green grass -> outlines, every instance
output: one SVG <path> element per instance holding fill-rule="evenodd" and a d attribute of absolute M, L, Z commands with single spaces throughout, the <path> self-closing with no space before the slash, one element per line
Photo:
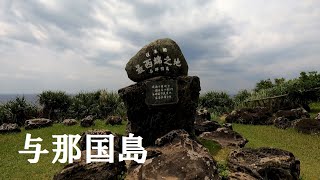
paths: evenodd
<path fill-rule="evenodd" d="M 320 180 L 320 135 L 312 135 L 302 134 L 297 132 L 293 129 L 285 130 L 279 129 L 273 126 L 262 126 L 246 125 L 234 124 L 233 126 L 235 131 L 239 132 L 242 135 L 250 141 L 246 146 L 247 147 L 257 148 L 258 147 L 271 147 L 283 149 L 292 152 L 301 162 L 301 175 L 303 179 L 310 180 Z"/>
<path fill-rule="evenodd" d="M 115 126 L 105 125 L 103 121 L 97 120 L 96 125 L 88 128 L 84 128 L 77 125 L 68 127 L 61 124 L 55 124 L 51 127 L 43 128 L 42 129 L 28 130 L 26 132 L 23 128 L 21 133 L 0 135 L 0 179 L 37 179 L 41 180 L 46 179 L 52 179 L 54 174 L 58 172 L 63 168 L 65 164 L 60 164 L 58 161 L 54 164 L 51 163 L 55 155 L 55 153 L 51 151 L 56 147 L 52 145 L 53 140 L 52 135 L 74 134 L 80 134 L 85 131 L 91 129 L 106 129 L 110 130 L 115 133 L 125 134 L 125 125 L 117 125 Z M 42 145 L 42 149 L 47 149 L 49 152 L 49 154 L 44 154 L 40 155 L 40 159 L 38 163 L 34 164 L 31 164 L 26 160 L 34 157 L 32 155 L 20 154 L 17 152 L 20 150 L 24 150 L 25 137 L 26 133 L 29 133 L 33 136 L 30 138 L 35 138 L 39 137 L 44 140 L 40 143 Z"/>
<path fill-rule="evenodd" d="M 318 103 L 312 103 L 309 105 L 311 109 L 310 116 L 311 114 L 311 118 L 315 118 L 318 113 L 320 113 L 320 102 L 316 102 Z"/>

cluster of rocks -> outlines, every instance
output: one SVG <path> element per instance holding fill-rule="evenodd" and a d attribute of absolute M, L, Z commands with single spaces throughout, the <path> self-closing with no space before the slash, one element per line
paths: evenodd
<path fill-rule="evenodd" d="M 310 116 L 308 112 L 302 108 L 298 108 L 289 110 L 280 110 L 275 113 L 273 113 L 268 109 L 264 107 L 257 107 L 253 108 L 245 108 L 233 111 L 226 117 L 226 122 L 231 123 L 251 124 L 258 125 L 273 125 L 281 129 L 294 128 L 301 132 L 306 133 L 319 133 L 319 128 L 320 128 L 319 124 L 320 122 L 313 119 L 310 119 Z"/>
<path fill-rule="evenodd" d="M 244 124 L 263 125 L 268 125 L 272 124 L 272 118 L 271 120 L 272 114 L 272 113 L 268 108 L 262 107 L 257 107 L 253 108 L 244 108 L 237 110 L 232 111 L 229 115 L 226 116 L 226 119 L 225 119 L 227 123 L 237 123 Z"/>
<path fill-rule="evenodd" d="M 115 163 L 92 163 L 86 164 L 83 159 L 67 166 L 59 173 L 55 175 L 54 179 L 116 179 L 126 174 L 125 179 L 209 179 L 220 179 L 216 162 L 205 147 L 198 143 L 197 138 L 218 142 L 222 147 L 231 147 L 235 149 L 228 158 L 228 166 L 231 171 L 229 179 L 262 179 L 266 177 L 270 179 L 297 179 L 300 173 L 299 164 L 291 153 L 276 149 L 242 149 L 248 141 L 232 129 L 231 123 L 258 124 L 272 124 L 272 114 L 267 108 L 259 108 L 234 111 L 226 118 L 227 123 L 223 125 L 211 120 L 209 111 L 202 109 L 196 111 L 200 88 L 200 79 L 195 76 L 188 76 L 188 65 L 178 45 L 170 39 L 159 39 L 142 48 L 126 65 L 126 70 L 129 78 L 137 83 L 121 89 L 118 93 L 123 100 L 127 109 L 128 122 L 127 127 L 127 133 L 132 133 L 136 136 L 143 136 L 143 146 L 148 151 L 146 160 L 142 165 L 134 162 L 119 162 L 117 156 L 121 149 L 120 137 L 115 134 Z M 110 134 L 110 131 L 95 131 L 84 132 L 79 143 L 83 154 L 86 152 L 86 134 Z M 120 124 L 122 120 L 117 117 L 110 117 L 106 120 L 106 124 Z M 86 118 L 80 123 L 88 126 L 93 123 L 93 119 Z"/>

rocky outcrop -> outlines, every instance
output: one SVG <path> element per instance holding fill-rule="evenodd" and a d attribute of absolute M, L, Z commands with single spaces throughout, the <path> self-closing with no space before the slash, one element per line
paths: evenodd
<path fill-rule="evenodd" d="M 84 118 L 80 121 L 80 125 L 83 127 L 87 127 L 94 126 L 95 125 L 94 121 L 94 117 L 90 115 Z"/>
<path fill-rule="evenodd" d="M 232 111 L 228 116 L 227 114 L 226 121 L 228 123 L 236 123 L 245 124 L 264 125 L 268 125 L 272 124 L 272 113 L 268 108 L 262 107 L 258 107 L 254 108 L 245 108 L 237 110 Z"/>
<path fill-rule="evenodd" d="M 257 179 L 248 174 L 241 172 L 232 172 L 234 173 L 230 173 L 228 176 L 228 180 L 257 180 Z"/>
<path fill-rule="evenodd" d="M 156 140 L 155 145 L 157 146 L 153 147 L 147 148 L 148 153 L 146 162 L 142 164 L 133 164 L 130 168 L 129 166 L 128 174 L 126 178 L 128 180 L 153 179 L 179 179 L 190 180 L 197 179 L 212 180 L 219 179 L 216 163 L 206 149 L 195 141 L 189 138 L 189 136 L 187 132 L 183 130 L 176 130 L 170 132 L 164 136 Z"/>
<path fill-rule="evenodd" d="M 77 124 L 78 123 L 77 120 L 73 119 L 65 119 L 62 123 L 64 124 L 62 125 L 68 126 L 72 126 Z"/>
<path fill-rule="evenodd" d="M 302 133 L 311 134 L 320 134 L 320 121 L 313 119 L 305 118 L 307 119 L 301 119 L 296 121 L 294 127 L 296 130 Z"/>
<path fill-rule="evenodd" d="M 169 39 L 158 39 L 143 47 L 136 55 L 131 58 L 127 64 L 125 69 L 129 78 L 130 79 L 135 82 L 139 82 L 153 77 L 162 76 L 168 76 L 172 77 L 185 76 L 188 74 L 188 66 L 186 61 L 178 45 L 173 40 Z"/>
<path fill-rule="evenodd" d="M 288 119 L 284 117 L 278 117 L 274 119 L 274 125 L 278 128 L 282 129 L 286 129 L 292 127 L 292 121 L 291 121 Z"/>
<path fill-rule="evenodd" d="M 228 128 L 222 127 L 224 128 L 219 128 L 215 131 L 210 132 L 206 132 L 202 133 L 199 137 L 203 139 L 215 141 L 221 145 L 222 147 L 243 148 L 248 141 L 248 140 L 244 138 L 238 133 Z"/>
<path fill-rule="evenodd" d="M 140 136 L 144 138 L 143 140 L 144 146 L 153 145 L 156 139 L 175 129 L 184 129 L 190 134 L 194 134 L 194 124 L 196 109 L 199 97 L 200 85 L 200 81 L 198 77 L 180 76 L 173 79 L 169 77 L 158 77 L 146 80 L 119 90 L 119 94 L 125 103 L 127 109 L 128 123 L 127 128 L 128 132 L 135 134 L 135 136 Z M 147 84 L 152 83 L 156 83 L 171 80 L 176 82 L 176 94 L 171 96 L 176 100 L 172 103 L 167 103 L 156 105 L 151 105 L 146 103 L 147 95 Z"/>
<path fill-rule="evenodd" d="M 52 120 L 43 118 L 39 118 L 41 119 L 34 119 L 26 120 L 25 123 L 25 128 L 26 130 L 35 129 L 46 127 L 52 126 L 53 122 Z"/>
<path fill-rule="evenodd" d="M 228 165 L 229 169 L 233 172 L 240 172 L 245 173 L 257 179 L 288 180 L 286 179 L 298 180 L 300 173 L 300 161 L 296 159 L 294 155 L 290 152 L 284 150 L 272 148 L 259 148 L 257 149 L 246 148 L 242 149 L 238 149 L 231 152 L 228 158 Z"/>
<path fill-rule="evenodd" d="M 201 134 L 205 132 L 209 132 L 214 131 L 221 127 L 221 126 L 218 122 L 214 121 L 202 121 L 204 122 L 195 121 L 194 127 L 195 131 L 195 135 L 198 136 Z"/>
<path fill-rule="evenodd" d="M 102 162 L 86 163 L 85 157 L 86 151 L 82 151 L 82 153 L 81 160 L 65 166 L 62 171 L 58 173 L 54 176 L 53 180 L 77 180 L 81 179 L 86 180 L 98 180 L 115 179 L 119 179 L 123 176 L 126 171 L 125 161 L 119 162 L 118 159 L 119 154 L 118 152 L 114 152 L 115 162 L 111 163 L 106 162 Z"/>
<path fill-rule="evenodd" d="M 315 119 L 319 121 L 320 121 L 320 113 L 318 113 Z"/>
<path fill-rule="evenodd" d="M 21 130 L 18 125 L 19 124 L 13 123 L 5 123 L 1 125 L 0 128 L 0 134 L 8 133 L 12 133 L 21 132 Z"/>
<path fill-rule="evenodd" d="M 121 136 L 117 134 L 113 133 L 112 132 L 108 130 L 98 129 L 93 129 L 95 130 L 90 130 L 86 131 L 81 134 L 81 137 L 79 141 L 79 146 L 81 150 L 86 150 L 86 138 L 88 134 L 93 135 L 108 135 L 113 134 L 114 136 L 114 150 L 120 152 L 121 152 L 122 148 L 121 143 Z M 92 148 L 93 146 L 97 146 L 97 143 L 92 142 L 91 144 Z M 109 145 L 108 142 L 102 144 L 107 146 Z"/>
<path fill-rule="evenodd" d="M 274 114 L 275 118 L 276 118 L 280 117 L 285 118 L 291 121 L 298 119 L 306 118 L 310 118 L 310 116 L 308 112 L 302 108 L 296 108 L 298 109 L 284 110 L 280 110 Z"/>
<path fill-rule="evenodd" d="M 198 109 L 196 113 L 196 117 L 194 118 L 196 118 L 196 122 L 200 122 L 198 123 L 205 121 L 209 121 L 211 120 L 211 116 L 210 112 L 206 109 L 204 108 L 200 108 L 202 109 Z"/>
<path fill-rule="evenodd" d="M 109 124 L 113 126 L 114 125 L 121 125 L 122 123 L 122 118 L 119 116 L 108 116 L 106 121 L 106 125 L 110 125 Z"/>

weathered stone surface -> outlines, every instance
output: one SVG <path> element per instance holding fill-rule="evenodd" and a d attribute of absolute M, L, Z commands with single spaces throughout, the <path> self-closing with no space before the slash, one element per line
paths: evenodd
<path fill-rule="evenodd" d="M 186 61 L 178 45 L 172 40 L 167 38 L 168 39 L 160 39 L 156 40 L 145 46 L 134 56 L 130 60 L 127 64 L 125 69 L 126 69 L 128 76 L 132 81 L 139 82 L 145 80 L 149 78 L 160 76 L 171 76 L 169 77 L 186 76 L 188 73 L 188 66 Z M 142 72 L 139 75 L 139 70 Z"/>
<path fill-rule="evenodd" d="M 151 81 L 161 81 L 171 79 L 170 77 L 157 77 L 143 81 L 119 90 L 119 95 L 123 100 L 127 108 L 128 123 L 127 127 L 127 131 L 142 137 L 144 146 L 152 145 L 156 139 L 175 129 L 184 129 L 193 136 L 194 132 L 194 124 L 196 109 L 199 97 L 200 85 L 200 81 L 198 77 L 180 76 L 176 78 L 178 87 L 178 98 L 179 100 L 177 104 L 170 104 L 153 106 L 149 106 L 145 103 L 146 95 L 146 84 Z"/>
<path fill-rule="evenodd" d="M 90 115 L 84 118 L 80 121 L 80 125 L 83 127 L 87 127 L 94 126 L 95 125 L 94 121 L 93 116 Z"/>
<path fill-rule="evenodd" d="M 216 163 L 206 149 L 195 141 L 189 138 L 189 136 L 187 132 L 183 130 L 176 130 L 170 132 L 166 135 L 158 139 L 155 144 L 158 146 L 147 148 L 148 154 L 146 162 L 143 164 L 137 164 L 130 167 L 128 171 L 127 180 L 139 180 L 168 179 L 175 179 L 192 180 L 196 179 L 207 180 L 214 180 L 219 179 L 218 172 L 216 167 Z"/>
<path fill-rule="evenodd" d="M 114 135 L 114 150 L 120 152 L 121 152 L 122 148 L 121 143 L 121 136 L 117 134 L 111 132 L 111 131 L 103 129 L 93 129 L 95 130 L 90 130 L 86 131 L 81 134 L 81 139 L 79 141 L 79 145 L 81 150 L 86 150 L 86 137 L 88 134 L 93 135 L 110 135 L 110 134 Z M 97 146 L 97 143 L 92 142 L 91 145 L 92 146 Z M 109 144 L 107 143 L 103 143 L 103 145 L 109 146 Z"/>
<path fill-rule="evenodd" d="M 33 129 L 41 128 L 46 127 L 52 126 L 53 123 L 54 122 L 49 119 L 41 118 L 38 119 L 34 119 L 26 120 L 25 123 L 25 128 L 26 130 Z"/>
<path fill-rule="evenodd" d="M 0 128 L 0 134 L 7 133 L 12 133 L 21 132 L 21 130 L 18 125 L 19 124 L 13 123 L 14 124 L 10 123 L 5 123 L 1 125 Z"/>
<path fill-rule="evenodd" d="M 302 108 L 296 108 L 298 109 L 284 110 L 280 110 L 274 114 L 276 118 L 281 117 L 285 118 L 291 121 L 293 120 L 305 118 L 310 118 L 310 116 L 308 112 Z"/>
<path fill-rule="evenodd" d="M 255 178 L 248 174 L 241 172 L 232 172 L 234 173 L 230 173 L 228 177 L 228 180 L 257 180 L 257 178 Z"/>
<path fill-rule="evenodd" d="M 209 132 L 217 130 L 219 128 L 221 128 L 221 126 L 218 122 L 214 121 L 208 121 L 198 122 L 196 121 L 194 125 L 195 133 L 196 136 L 198 136 L 203 133 L 205 132 Z"/>
<path fill-rule="evenodd" d="M 223 147 L 227 147 L 240 148 L 244 147 L 248 140 L 244 138 L 238 133 L 228 128 L 222 127 L 224 128 L 219 128 L 215 131 L 211 132 L 206 132 L 202 133 L 199 137 L 203 139 L 211 140 L 215 141 L 221 145 Z"/>
<path fill-rule="evenodd" d="M 81 179 L 86 180 L 96 180 L 117 179 L 121 179 L 126 170 L 125 163 L 124 161 L 120 162 L 119 163 L 117 156 L 118 158 L 119 153 L 115 151 L 114 155 L 115 159 L 114 163 L 99 162 L 91 163 L 86 164 L 85 158 L 82 158 L 81 160 L 65 166 L 62 171 L 56 174 L 53 179 L 56 180 L 77 180 Z M 85 151 L 83 151 L 81 157 L 85 157 Z"/>
<path fill-rule="evenodd" d="M 108 116 L 106 122 L 107 125 L 109 125 L 109 124 L 113 126 L 114 125 L 121 125 L 122 123 L 122 118 L 119 116 Z"/>
<path fill-rule="evenodd" d="M 282 129 L 286 129 L 292 127 L 292 122 L 288 119 L 284 117 L 278 117 L 274 119 L 274 125 L 278 128 Z"/>
<path fill-rule="evenodd" d="M 223 127 L 233 130 L 233 127 L 231 123 L 225 123 L 224 122 Z"/>
<path fill-rule="evenodd" d="M 196 115 L 196 122 L 208 121 L 206 120 L 210 121 L 211 120 L 211 116 L 210 112 L 206 109 L 204 108 L 200 108 L 202 109 L 198 109 Z"/>
<path fill-rule="evenodd" d="M 228 116 L 227 114 L 226 121 L 228 123 L 237 123 L 246 124 L 263 125 L 267 125 L 272 124 L 272 113 L 268 108 L 262 107 L 258 107 L 254 108 L 245 108 L 237 110 L 232 111 Z"/>
<path fill-rule="evenodd" d="M 306 119 L 301 119 L 296 121 L 294 127 L 297 131 L 308 134 L 320 134 L 320 121 L 318 121 L 314 119 L 304 118 Z"/>
<path fill-rule="evenodd" d="M 255 149 L 245 148 L 243 149 L 238 149 L 231 152 L 228 158 L 228 166 L 231 171 L 236 172 L 242 172 L 248 174 L 257 179 L 288 180 L 286 179 L 298 180 L 300 173 L 300 161 L 296 159 L 292 153 L 284 150 L 272 148 L 263 148 Z"/>
<path fill-rule="evenodd" d="M 72 126 L 77 124 L 78 123 L 77 120 L 73 119 L 65 119 L 62 123 L 66 126 Z"/>
<path fill-rule="evenodd" d="M 319 121 L 320 121 L 320 113 L 318 113 L 315 119 Z"/>

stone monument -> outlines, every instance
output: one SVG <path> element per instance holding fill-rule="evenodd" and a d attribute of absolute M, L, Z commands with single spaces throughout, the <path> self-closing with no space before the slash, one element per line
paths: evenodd
<path fill-rule="evenodd" d="M 200 81 L 198 77 L 194 76 L 188 76 L 188 65 L 178 45 L 172 39 L 159 39 L 145 46 L 134 56 L 130 59 L 125 68 L 130 79 L 137 83 L 119 90 L 119 96 L 123 99 L 127 109 L 128 122 L 127 131 L 143 138 L 143 146 L 153 145 L 156 139 L 161 137 L 172 130 L 179 129 L 185 129 L 192 137 L 194 134 L 194 124 L 196 109 L 199 97 L 200 85 Z"/>

